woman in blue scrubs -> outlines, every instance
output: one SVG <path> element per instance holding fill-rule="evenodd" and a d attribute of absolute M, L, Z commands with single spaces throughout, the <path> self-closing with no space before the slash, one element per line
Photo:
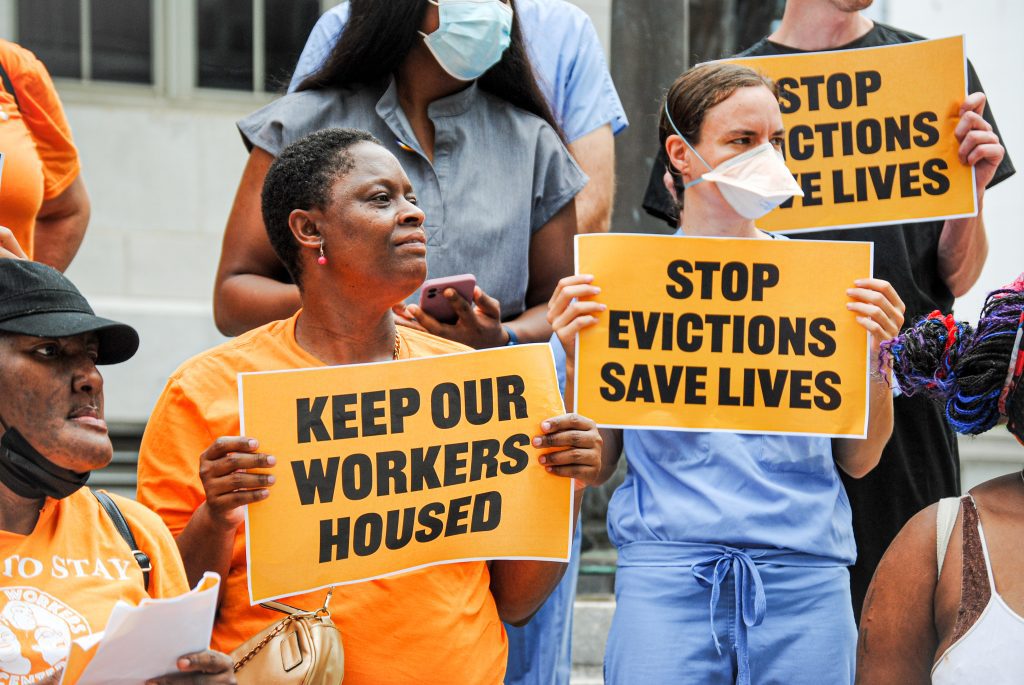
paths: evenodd
<path fill-rule="evenodd" d="M 609 535 L 618 549 L 615 614 L 606 650 L 605 677 L 609 684 L 648 683 L 831 685 L 853 682 L 856 638 L 847 568 L 856 558 L 850 509 L 837 469 L 859 478 L 875 467 L 892 429 L 892 398 L 887 372 L 872 375 L 867 439 L 835 439 L 803 436 L 643 430 L 604 430 L 604 478 L 612 474 L 624 446 L 629 468 L 625 481 L 613 495 L 608 512 Z M 793 181 L 778 152 L 784 133 L 775 84 L 747 67 L 705 63 L 681 75 L 669 90 L 659 132 L 684 194 L 680 234 L 768 240 L 774 237 L 757 229 L 755 219 L 800 190 L 796 186 L 780 196 L 777 188 Z M 597 294 L 600 283 L 589 274 L 563 278 L 549 304 L 549 319 L 567 351 L 568 383 L 573 383 L 576 333 L 602 316 L 603 304 L 582 299 Z M 903 304 L 888 282 L 866 278 L 850 284 L 848 308 L 871 334 L 875 359 L 879 342 L 895 337 L 903 322 Z M 712 169 L 742 183 L 727 187 L 718 173 L 702 178 Z"/>

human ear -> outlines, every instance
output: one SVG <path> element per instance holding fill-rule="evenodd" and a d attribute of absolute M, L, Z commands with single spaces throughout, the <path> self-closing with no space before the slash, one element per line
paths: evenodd
<path fill-rule="evenodd" d="M 300 209 L 294 209 L 289 215 L 288 219 L 289 227 L 297 243 L 302 247 L 309 247 L 318 249 L 323 240 L 317 222 L 317 216 L 318 212 Z"/>
<path fill-rule="evenodd" d="M 692 172 L 692 161 L 693 153 L 679 135 L 670 135 L 665 142 L 665 148 L 670 164 L 682 178 L 685 184 L 694 179 Z"/>

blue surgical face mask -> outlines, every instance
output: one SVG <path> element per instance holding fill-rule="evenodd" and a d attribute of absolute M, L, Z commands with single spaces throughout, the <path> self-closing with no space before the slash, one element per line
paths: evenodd
<path fill-rule="evenodd" d="M 470 81 L 477 79 L 498 62 L 510 44 L 513 13 L 511 7 L 500 0 L 429 0 L 439 8 L 439 28 L 428 35 L 422 33 L 426 45 L 442 68 L 457 80 Z"/>

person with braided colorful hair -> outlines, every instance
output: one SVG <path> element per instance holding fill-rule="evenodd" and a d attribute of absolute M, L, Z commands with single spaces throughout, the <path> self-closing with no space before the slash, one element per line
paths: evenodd
<path fill-rule="evenodd" d="M 1024 470 L 983 482 L 962 498 L 948 498 L 921 511 L 908 522 L 882 558 L 868 591 L 860 626 L 856 682 L 862 685 L 984 683 L 988 685 L 1020 684 L 1024 669 L 1024 547 Z M 1015 282 L 988 295 L 976 327 L 936 312 L 882 346 L 883 361 L 891 364 L 894 376 L 904 394 L 920 394 L 943 403 L 947 421 L 957 433 L 977 435 L 1005 422 L 1007 428 L 1024 446 L 1024 273 Z"/>

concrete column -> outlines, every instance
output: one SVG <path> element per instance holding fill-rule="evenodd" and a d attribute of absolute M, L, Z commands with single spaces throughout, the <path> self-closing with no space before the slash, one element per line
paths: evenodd
<path fill-rule="evenodd" d="M 615 207 L 612 222 L 613 230 L 631 232 L 656 229 L 658 224 L 643 212 L 641 204 L 650 168 L 657 150 L 657 126 L 659 101 L 665 90 L 685 67 L 688 50 L 687 19 L 689 0 L 613 0 L 610 64 L 613 78 L 630 122 L 629 128 L 618 136 L 616 142 L 616 167 L 617 185 Z"/>
<path fill-rule="evenodd" d="M 612 75 L 630 121 L 630 128 L 618 136 L 616 145 L 617 191 L 612 227 L 617 231 L 665 232 L 669 230 L 666 224 L 646 215 L 640 207 L 653 160 L 658 149 L 657 124 L 663 95 L 678 75 L 694 63 L 725 57 L 745 48 L 769 32 L 772 20 L 780 16 L 785 0 L 612 0 L 611 65 Z"/>

